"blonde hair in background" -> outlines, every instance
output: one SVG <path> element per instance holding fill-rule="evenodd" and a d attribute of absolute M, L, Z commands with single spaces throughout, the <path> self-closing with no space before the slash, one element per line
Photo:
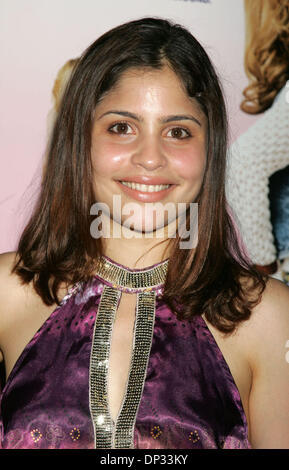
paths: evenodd
<path fill-rule="evenodd" d="M 241 108 L 245 113 L 254 114 L 262 113 L 271 106 L 275 97 L 279 91 L 285 84 L 289 77 L 289 0 L 244 0 L 246 27 L 246 41 L 244 67 L 249 80 L 249 84 L 243 91 L 244 98 L 241 104 Z"/>
<path fill-rule="evenodd" d="M 55 111 L 58 112 L 63 94 L 72 72 L 72 71 L 77 63 L 78 63 L 78 59 L 70 59 L 60 68 L 58 72 L 53 86 L 52 93 L 54 101 L 54 103 Z"/>
<path fill-rule="evenodd" d="M 78 64 L 79 59 L 70 59 L 58 70 L 57 75 L 54 82 L 52 90 L 52 97 L 53 103 L 52 107 L 49 112 L 47 118 L 47 148 L 49 144 L 52 132 L 57 115 L 64 92 L 72 73 L 74 67 Z M 47 152 L 45 152 L 44 159 L 42 169 L 43 175 L 46 169 L 47 157 Z"/>
<path fill-rule="evenodd" d="M 79 59 L 70 59 L 58 70 L 56 78 L 53 85 L 52 92 L 52 97 L 53 103 L 52 108 L 49 112 L 47 120 L 48 122 L 48 136 L 50 137 L 55 120 L 60 107 L 60 104 L 65 90 L 74 68 L 78 64 Z"/>

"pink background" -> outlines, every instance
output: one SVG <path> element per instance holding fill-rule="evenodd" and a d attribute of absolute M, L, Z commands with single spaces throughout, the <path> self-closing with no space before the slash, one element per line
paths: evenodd
<path fill-rule="evenodd" d="M 0 184 L 0 252 L 15 250 L 17 241 L 29 214 L 37 191 L 46 139 L 47 125 L 47 115 L 52 105 L 51 90 L 59 68 L 69 59 L 76 57 L 101 34 L 114 26 L 132 19 L 144 16 L 157 16 L 172 19 L 188 27 L 206 49 L 217 69 L 223 84 L 228 107 L 231 137 L 231 142 L 247 129 L 258 117 L 249 116 L 239 110 L 242 91 L 247 82 L 243 68 L 244 46 L 244 19 L 243 0 L 213 0 L 209 3 L 179 0 L 113 0 L 101 1 L 93 0 L 0 0 L 0 61 L 1 65 L 0 84 L 0 157 L 1 161 Z"/>

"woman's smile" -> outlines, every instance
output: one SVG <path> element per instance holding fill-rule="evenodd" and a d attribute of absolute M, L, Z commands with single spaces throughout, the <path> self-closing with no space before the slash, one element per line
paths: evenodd
<path fill-rule="evenodd" d="M 163 178 L 149 177 L 138 176 L 134 176 L 129 178 L 128 177 L 116 182 L 117 184 L 121 186 L 122 191 L 127 195 L 138 201 L 143 202 L 154 202 L 161 201 L 168 193 L 174 189 L 176 185 L 173 183 L 169 182 Z"/>

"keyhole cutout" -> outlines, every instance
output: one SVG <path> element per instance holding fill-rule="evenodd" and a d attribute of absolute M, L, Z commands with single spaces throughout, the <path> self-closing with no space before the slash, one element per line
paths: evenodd
<path fill-rule="evenodd" d="M 115 320 L 113 325 L 110 349 L 108 377 L 108 405 L 111 417 L 115 423 L 125 398 L 126 389 L 132 356 L 132 352 L 135 320 L 136 316 L 136 308 L 137 294 L 131 294 L 122 292 L 120 302 L 115 315 Z"/>

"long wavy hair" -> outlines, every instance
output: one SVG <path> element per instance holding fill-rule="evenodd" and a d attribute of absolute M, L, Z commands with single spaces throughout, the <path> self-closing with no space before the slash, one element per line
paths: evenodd
<path fill-rule="evenodd" d="M 245 59 L 245 71 L 249 79 L 249 84 L 243 91 L 244 99 L 241 104 L 241 108 L 245 113 L 254 114 L 262 113 L 271 106 L 277 94 L 289 78 L 289 0 L 245 0 L 246 36 Z"/>
<path fill-rule="evenodd" d="M 205 312 L 207 320 L 221 331 L 231 333 L 238 323 L 249 318 L 252 307 L 258 303 L 265 285 L 265 279 L 251 264 L 240 249 L 236 232 L 227 209 L 225 195 L 225 171 L 227 147 L 227 116 L 221 87 L 213 66 L 202 46 L 184 27 L 166 20 L 157 18 L 143 18 L 119 26 L 104 34 L 89 47 L 78 60 L 69 79 L 61 101 L 47 152 L 47 163 L 43 175 L 40 193 L 32 215 L 20 238 L 17 250 L 18 259 L 13 269 L 25 283 L 31 282 L 45 304 L 60 303 L 57 293 L 62 282 L 70 285 L 91 279 L 103 250 L 101 239 L 93 239 L 90 234 L 90 208 L 95 201 L 92 182 L 92 171 L 90 151 L 91 143 L 92 115 L 98 102 L 117 82 L 125 71 L 131 68 L 161 69 L 165 65 L 169 65 L 179 78 L 189 96 L 197 100 L 207 118 L 207 164 L 201 190 L 195 202 L 198 202 L 199 240 L 196 250 L 183 249 L 179 247 L 179 236 L 171 240 L 171 251 L 166 282 L 164 288 L 164 299 L 179 319 L 190 319 Z"/>

